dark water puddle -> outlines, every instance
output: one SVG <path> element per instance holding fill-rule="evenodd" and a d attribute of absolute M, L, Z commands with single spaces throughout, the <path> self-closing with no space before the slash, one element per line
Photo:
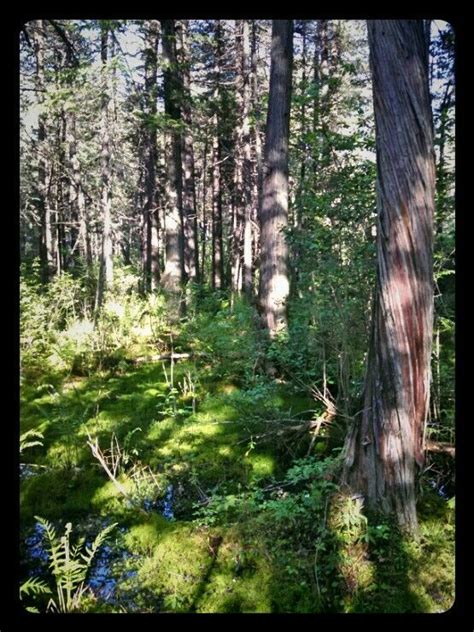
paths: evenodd
<path fill-rule="evenodd" d="M 174 515 L 173 506 L 174 500 L 173 487 L 172 485 L 168 485 L 164 499 L 160 500 L 153 501 L 149 500 L 145 500 L 143 505 L 145 510 L 148 512 L 156 511 L 162 515 L 165 519 L 170 520 L 174 520 Z"/>
<path fill-rule="evenodd" d="M 45 547 L 44 530 L 43 526 L 39 523 L 36 523 L 31 534 L 25 540 L 25 544 L 27 548 L 27 555 L 30 559 L 32 561 L 36 563 L 36 568 L 40 568 L 42 570 L 47 570 L 49 555 Z M 35 573 L 31 570 L 29 573 L 30 576 Z"/>
<path fill-rule="evenodd" d="M 156 594 L 146 590 L 130 581 L 136 576 L 141 557 L 128 551 L 123 542 L 123 536 L 128 530 L 124 527 L 118 527 L 111 532 L 109 539 L 97 551 L 88 573 L 86 582 L 97 598 L 112 605 L 124 607 L 127 612 L 154 611 L 159 611 L 159 606 L 148 608 L 150 603 L 156 603 Z M 52 573 L 49 569 L 49 555 L 45 531 L 41 523 L 36 523 L 24 541 L 25 549 L 24 560 L 28 576 L 40 576 L 50 583 Z M 77 536 L 86 535 L 86 546 L 91 547 L 94 535 L 111 523 L 108 519 L 91 517 L 85 521 L 76 525 L 73 529 Z M 173 486 L 169 484 L 164 498 L 157 501 L 144 501 L 144 507 L 147 512 L 157 511 L 168 520 L 174 520 L 173 503 Z M 58 538 L 63 534 L 63 524 L 57 530 Z M 115 544 L 110 544 L 111 538 L 115 538 Z"/>
<path fill-rule="evenodd" d="M 102 600 L 115 605 L 124 601 L 125 592 L 118 597 L 117 588 L 127 580 L 133 578 L 137 573 L 136 566 L 140 556 L 130 553 L 120 542 L 127 530 L 122 526 L 117 532 L 115 546 L 105 543 L 98 549 L 87 575 L 86 582 L 96 597 Z M 49 569 L 49 553 L 48 544 L 44 528 L 40 523 L 36 523 L 31 533 L 24 539 L 26 557 L 25 561 L 28 567 L 28 576 L 40 576 L 50 583 L 51 573 Z M 107 519 L 99 522 L 95 521 L 95 532 L 102 530 L 110 523 Z M 84 531 L 84 527 L 89 527 L 88 531 L 89 535 L 91 519 L 84 525 L 77 525 L 75 529 L 78 536 Z M 85 545 L 91 547 L 93 539 L 88 536 Z M 59 538 L 62 529 L 56 530 Z M 129 606 L 134 606 L 130 602 Z"/>
<path fill-rule="evenodd" d="M 451 486 L 449 486 L 442 484 L 438 486 L 438 482 L 431 478 L 428 482 L 432 488 L 439 496 L 445 500 L 449 500 L 454 494 L 454 490 L 451 489 Z"/>
<path fill-rule="evenodd" d="M 25 480 L 45 472 L 48 468 L 34 464 L 20 463 L 20 480 Z"/>
<path fill-rule="evenodd" d="M 118 594 L 125 591 L 118 591 L 118 588 L 122 586 L 126 580 L 133 578 L 137 573 L 136 565 L 140 557 L 129 552 L 125 547 L 116 545 L 113 547 L 108 544 L 103 544 L 97 553 L 89 572 L 87 582 L 96 597 L 111 604 L 116 605 L 123 602 L 124 594 Z M 126 529 L 122 527 L 118 530 L 123 534 L 126 533 Z M 91 542 L 87 543 L 90 547 Z"/>

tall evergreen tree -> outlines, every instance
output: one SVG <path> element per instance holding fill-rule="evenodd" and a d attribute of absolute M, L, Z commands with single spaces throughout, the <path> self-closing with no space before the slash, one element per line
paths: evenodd
<path fill-rule="evenodd" d="M 415 468 L 423 463 L 423 438 L 430 392 L 430 367 L 433 309 L 433 274 L 432 251 L 435 171 L 428 75 L 428 51 L 423 22 L 416 20 L 375 20 L 368 23 L 377 143 L 378 213 L 377 238 L 377 282 L 374 302 L 371 339 L 365 383 L 364 410 L 351 429 L 346 442 L 344 478 L 351 488 L 365 496 L 370 507 L 389 513 L 393 512 L 401 525 L 411 530 L 417 529 L 415 493 Z"/>
<path fill-rule="evenodd" d="M 109 45 L 110 27 L 106 22 L 102 22 L 100 35 L 101 51 L 101 168 L 101 201 L 102 223 L 102 241 L 99 276 L 96 303 L 98 308 L 102 305 L 104 294 L 113 281 L 113 256 L 111 201 L 111 143 L 109 126 L 111 122 L 111 104 L 109 71 L 107 67 L 109 56 Z"/>
<path fill-rule="evenodd" d="M 293 33 L 293 24 L 291 20 L 273 20 L 272 32 L 271 61 L 269 102 L 266 129 L 262 202 L 260 217 L 261 231 L 261 251 L 259 300 L 264 324 L 271 338 L 287 327 L 287 299 L 289 295 L 288 259 L 288 249 L 285 232 L 288 222 L 288 149 L 291 87 L 292 83 Z"/>
<path fill-rule="evenodd" d="M 163 73 L 165 109 L 167 117 L 166 170 L 166 176 L 168 210 L 165 217 L 165 267 L 161 281 L 164 288 L 174 293 L 178 292 L 184 277 L 183 229 L 182 214 L 182 173 L 181 150 L 181 137 L 179 128 L 181 121 L 181 114 L 179 105 L 180 97 L 180 88 L 177 68 L 175 20 L 162 20 L 162 45 L 163 59 L 165 66 Z"/>

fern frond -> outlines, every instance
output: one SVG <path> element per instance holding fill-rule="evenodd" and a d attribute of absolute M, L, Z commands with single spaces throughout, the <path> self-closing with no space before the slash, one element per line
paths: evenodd
<path fill-rule="evenodd" d="M 44 581 L 36 577 L 31 577 L 21 584 L 19 591 L 20 599 L 21 599 L 23 595 L 38 594 L 46 594 L 51 593 L 51 590 Z"/>
<path fill-rule="evenodd" d="M 44 436 L 41 432 L 32 429 L 20 435 L 20 444 L 19 448 L 20 454 L 27 448 L 33 447 L 38 445 L 41 446 L 44 444 L 40 441 L 29 441 L 29 438 L 36 437 L 43 440 Z"/>
<path fill-rule="evenodd" d="M 93 549 L 96 549 L 101 546 L 101 545 L 105 540 L 113 529 L 117 526 L 118 523 L 114 523 L 104 528 L 96 537 L 93 543 Z"/>
<path fill-rule="evenodd" d="M 20 447 L 20 453 L 21 453 L 27 448 L 33 447 L 36 446 L 42 446 L 43 444 L 42 442 L 38 441 L 32 441 L 30 442 L 26 442 L 21 444 Z"/>
<path fill-rule="evenodd" d="M 56 531 L 53 525 L 47 520 L 43 518 L 38 516 L 34 516 L 36 521 L 43 527 L 47 535 L 50 542 L 54 542 L 56 539 Z"/>

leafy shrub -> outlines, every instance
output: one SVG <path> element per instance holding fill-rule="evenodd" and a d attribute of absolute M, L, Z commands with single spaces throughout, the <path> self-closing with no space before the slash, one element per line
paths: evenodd
<path fill-rule="evenodd" d="M 248 385 L 254 382 L 258 366 L 258 360 L 261 353 L 261 341 L 255 327 L 256 314 L 254 309 L 242 300 L 236 300 L 231 310 L 229 301 L 222 297 L 216 306 L 217 297 L 210 297 L 200 303 L 200 311 L 192 316 L 184 325 L 184 329 L 180 339 L 183 345 L 192 348 L 196 351 L 206 354 L 212 364 L 219 366 L 219 377 L 224 378 L 229 378 L 244 385 Z"/>

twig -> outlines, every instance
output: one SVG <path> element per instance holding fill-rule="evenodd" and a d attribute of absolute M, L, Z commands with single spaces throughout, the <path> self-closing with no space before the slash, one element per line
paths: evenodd
<path fill-rule="evenodd" d="M 109 477 L 112 482 L 119 492 L 132 502 L 133 502 L 124 486 L 118 481 L 107 465 L 106 460 L 98 444 L 98 439 L 96 438 L 94 442 L 88 431 L 88 439 L 87 443 L 91 449 L 93 456 L 98 460 L 102 467 Z"/>

